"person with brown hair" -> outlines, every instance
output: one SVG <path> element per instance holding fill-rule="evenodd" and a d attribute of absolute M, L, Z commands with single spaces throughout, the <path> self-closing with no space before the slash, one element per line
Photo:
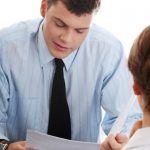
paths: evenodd
<path fill-rule="evenodd" d="M 16 150 L 22 150 L 26 148 L 26 137 L 28 129 L 37 131 L 55 136 L 72 140 L 91 142 L 97 142 L 100 123 L 106 134 L 108 134 L 114 122 L 132 95 L 132 82 L 126 65 L 126 61 L 122 45 L 113 35 L 104 29 L 92 23 L 94 14 L 100 6 L 100 0 L 42 0 L 41 5 L 41 11 L 42 19 L 25 21 L 4 29 L 0 31 L 0 140 L 1 149 Z M 129 132 L 132 125 L 141 115 L 138 110 L 130 112 L 124 127 L 121 132 L 125 134 Z M 102 107 L 106 113 L 102 121 Z"/>
<path fill-rule="evenodd" d="M 129 58 L 128 63 L 129 70 L 130 70 L 132 74 L 134 79 L 134 83 L 133 87 L 135 95 L 139 96 L 138 97 L 138 100 L 143 113 L 143 119 L 135 123 L 135 125 L 133 127 L 130 137 L 131 137 L 128 143 L 125 147 L 124 149 L 128 150 L 132 149 L 141 150 L 149 150 L 150 148 L 150 122 L 150 26 L 149 26 L 147 27 L 146 27 L 135 41 L 132 47 Z"/>
<path fill-rule="evenodd" d="M 110 149 L 115 150 L 122 150 L 120 149 L 127 150 L 149 150 L 150 148 L 150 26 L 147 26 L 141 33 L 137 38 L 133 44 L 132 48 L 131 49 L 128 61 L 128 67 L 131 72 L 133 76 L 134 83 L 133 84 L 133 89 L 135 94 L 138 98 L 138 101 L 142 110 L 143 114 L 143 119 L 136 122 L 133 127 L 130 134 L 130 140 L 126 139 L 126 141 L 121 146 L 121 143 L 119 148 L 118 145 L 118 140 L 113 135 L 109 135 L 107 138 L 107 147 L 109 144 Z"/>

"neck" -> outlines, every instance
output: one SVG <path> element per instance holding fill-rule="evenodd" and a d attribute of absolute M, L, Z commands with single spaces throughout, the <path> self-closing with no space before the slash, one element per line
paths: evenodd
<path fill-rule="evenodd" d="M 150 127 L 150 112 L 144 112 L 143 117 L 142 123 L 142 127 Z"/>

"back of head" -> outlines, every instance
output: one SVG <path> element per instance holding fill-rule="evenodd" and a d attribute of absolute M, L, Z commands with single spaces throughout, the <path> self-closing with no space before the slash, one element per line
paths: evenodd
<path fill-rule="evenodd" d="M 100 4 L 101 0 L 47 0 L 49 8 L 52 5 L 56 4 L 59 1 L 63 2 L 69 11 L 77 15 L 78 16 L 80 16 L 84 14 L 90 14 L 94 12 L 95 11 L 97 11 L 100 6 Z"/>
<path fill-rule="evenodd" d="M 145 110 L 149 112 L 150 112 L 150 26 L 149 26 L 143 30 L 143 31 L 135 41 L 131 49 L 130 56 L 129 54 L 128 66 L 130 70 L 133 75 L 135 82 L 138 84 L 141 91 L 143 95 L 143 97 L 145 104 Z"/>

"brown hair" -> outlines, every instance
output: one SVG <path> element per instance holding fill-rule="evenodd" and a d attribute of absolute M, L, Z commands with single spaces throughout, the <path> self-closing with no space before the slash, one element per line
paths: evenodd
<path fill-rule="evenodd" d="M 131 49 L 130 55 L 129 56 L 128 65 L 129 69 L 133 75 L 135 81 L 138 84 L 141 91 L 143 95 L 143 97 L 145 104 L 145 110 L 149 111 L 150 113 L 150 26 L 149 26 L 145 28 L 136 40 L 133 45 Z"/>
<path fill-rule="evenodd" d="M 97 11 L 100 6 L 100 4 L 101 0 L 47 0 L 48 4 L 49 7 L 54 4 L 55 4 L 59 1 L 63 2 L 69 11 L 77 15 L 78 16 L 80 16 L 87 13 L 90 14 L 94 11 L 96 10 Z"/>

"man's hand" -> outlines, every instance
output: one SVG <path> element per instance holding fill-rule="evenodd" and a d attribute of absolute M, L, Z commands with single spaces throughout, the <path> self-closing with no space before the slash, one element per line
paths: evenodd
<path fill-rule="evenodd" d="M 26 150 L 26 141 L 18 141 L 20 142 L 16 142 L 9 144 L 9 145 L 7 149 L 8 150 Z"/>
<path fill-rule="evenodd" d="M 115 138 L 111 133 L 100 146 L 100 150 L 121 150 L 128 141 L 128 137 L 126 136 L 121 134 L 117 134 Z"/>

